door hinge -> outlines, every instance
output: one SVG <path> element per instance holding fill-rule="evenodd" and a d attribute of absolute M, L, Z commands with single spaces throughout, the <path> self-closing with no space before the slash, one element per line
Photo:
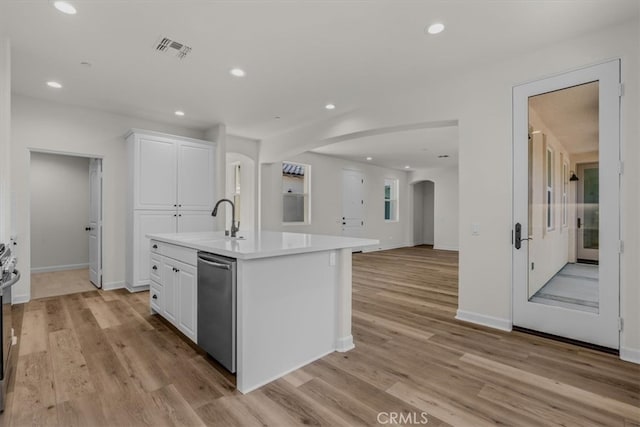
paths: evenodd
<path fill-rule="evenodd" d="M 620 83 L 619 86 L 619 97 L 620 97 L 624 96 L 625 86 L 624 88 L 624 83 Z"/>
<path fill-rule="evenodd" d="M 624 241 L 620 240 L 619 243 L 619 254 L 623 254 L 624 252 Z"/>
<path fill-rule="evenodd" d="M 618 170 L 619 175 L 623 175 L 624 171 L 624 163 L 623 161 L 619 161 Z"/>
<path fill-rule="evenodd" d="M 622 318 L 620 316 L 618 319 L 618 330 L 621 331 L 623 330 L 623 327 L 624 323 Z"/>

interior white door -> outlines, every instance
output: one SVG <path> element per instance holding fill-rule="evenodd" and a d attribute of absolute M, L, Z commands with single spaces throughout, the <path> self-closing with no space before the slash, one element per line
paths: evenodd
<path fill-rule="evenodd" d="M 577 259 L 582 262 L 598 263 L 599 247 L 599 163 L 590 163 L 588 164 L 579 164 L 577 168 L 578 178 L 577 185 L 578 189 L 577 196 Z"/>
<path fill-rule="evenodd" d="M 342 188 L 342 210 L 343 214 L 341 222 L 342 224 L 342 232 L 343 236 L 358 237 L 362 236 L 364 225 L 364 220 L 363 216 L 364 210 L 364 177 L 361 172 L 344 169 L 342 179 L 343 183 Z"/>
<path fill-rule="evenodd" d="M 514 87 L 513 94 L 513 245 L 513 325 L 615 349 L 619 348 L 619 222 L 620 106 L 619 102 L 620 62 L 616 60 Z M 537 183 L 544 195 L 538 202 L 530 200 L 531 163 L 529 155 L 537 149 L 530 150 L 530 126 L 529 106 L 530 98 L 597 82 L 597 116 L 599 135 L 597 156 L 600 169 L 598 180 L 599 190 L 599 265 L 595 271 L 597 307 L 589 311 L 566 304 L 554 304 L 539 302 L 529 291 L 542 266 L 540 260 L 545 257 L 545 265 L 554 253 L 571 246 L 572 241 L 566 240 L 571 234 L 558 219 L 559 206 L 555 206 L 564 178 L 557 171 Z M 561 260 L 560 266 L 550 272 L 551 279 L 542 278 L 544 288 L 567 267 L 575 269 L 595 267 L 569 263 L 569 257 L 565 254 L 566 262 Z M 560 153 L 553 150 L 547 159 L 547 148 L 542 148 L 540 156 L 546 156 L 540 163 L 543 169 L 560 158 Z M 553 250 L 539 251 L 545 240 L 557 239 L 566 243 L 552 246 Z M 541 225 L 539 234 L 535 225 L 538 220 Z M 538 257 L 534 263 L 532 257 L 535 253 Z M 535 227 L 529 228 L 532 220 Z"/>
<path fill-rule="evenodd" d="M 102 263 L 101 248 L 102 226 L 102 161 L 99 159 L 91 159 L 89 168 L 90 184 L 90 197 L 89 240 L 89 273 L 90 281 L 98 288 L 102 288 Z"/>

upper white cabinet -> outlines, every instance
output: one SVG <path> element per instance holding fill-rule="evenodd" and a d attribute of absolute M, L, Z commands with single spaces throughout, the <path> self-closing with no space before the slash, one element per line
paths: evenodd
<path fill-rule="evenodd" d="M 214 190 L 211 185 L 214 181 L 214 171 L 215 147 L 212 143 L 155 134 L 150 135 L 135 133 L 131 133 L 127 139 L 133 146 L 132 172 L 133 180 L 133 209 L 157 210 L 180 208 L 186 210 L 211 210 L 214 202 Z"/>
<path fill-rule="evenodd" d="M 149 138 L 141 136 L 135 144 L 134 186 L 135 196 L 135 209 L 170 209 L 176 206 L 177 195 L 176 190 L 177 179 L 176 142 L 160 138 Z"/>
<path fill-rule="evenodd" d="M 209 147 L 194 143 L 183 142 L 178 145 L 178 163 L 177 196 L 178 206 L 184 210 L 212 210 L 214 202 L 214 192 L 209 183 L 214 182 L 214 163 L 213 151 Z"/>
<path fill-rule="evenodd" d="M 145 290 L 150 283 L 149 270 L 150 254 L 147 233 L 162 233 L 214 231 L 214 219 L 211 214 L 215 201 L 215 143 L 153 132 L 133 130 L 127 136 L 128 169 L 129 179 L 126 261 L 126 286 L 130 291 Z"/>

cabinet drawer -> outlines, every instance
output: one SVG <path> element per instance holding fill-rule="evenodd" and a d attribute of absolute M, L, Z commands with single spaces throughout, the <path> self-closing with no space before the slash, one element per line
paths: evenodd
<path fill-rule="evenodd" d="M 151 253 L 165 256 L 184 263 L 193 266 L 197 265 L 197 250 L 175 245 L 151 240 Z"/>
<path fill-rule="evenodd" d="M 150 276 L 151 280 L 157 282 L 157 283 L 161 283 L 161 259 L 159 256 L 152 254 L 150 260 L 151 258 L 150 269 Z"/>
<path fill-rule="evenodd" d="M 156 312 L 161 313 L 163 312 L 164 304 L 163 292 L 163 287 L 157 283 L 152 281 L 150 285 L 150 305 Z"/>

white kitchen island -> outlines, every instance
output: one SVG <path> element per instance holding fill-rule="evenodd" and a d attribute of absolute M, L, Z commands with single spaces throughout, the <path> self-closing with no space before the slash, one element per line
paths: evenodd
<path fill-rule="evenodd" d="M 151 309 L 169 320 L 193 340 L 197 342 L 197 305 L 196 260 L 198 251 L 237 259 L 236 322 L 236 383 L 239 391 L 247 393 L 334 351 L 345 352 L 354 347 L 351 330 L 352 250 L 379 244 L 377 240 L 346 237 L 262 231 L 257 233 L 239 231 L 237 239 L 225 237 L 223 233 L 190 233 L 150 234 L 151 244 Z M 162 275 L 177 271 L 185 277 L 170 281 L 173 287 L 169 293 Z"/>

